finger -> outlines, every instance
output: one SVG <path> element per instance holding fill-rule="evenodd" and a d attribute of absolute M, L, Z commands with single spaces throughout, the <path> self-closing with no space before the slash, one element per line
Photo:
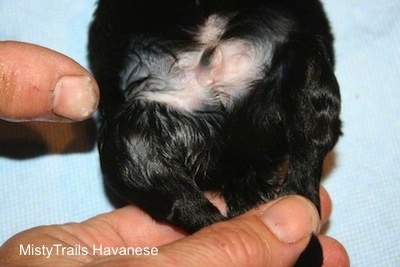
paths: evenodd
<path fill-rule="evenodd" d="M 176 266 L 188 266 L 189 264 L 199 266 L 288 266 L 294 263 L 307 244 L 310 233 L 317 230 L 319 226 L 319 219 L 316 209 L 309 201 L 297 196 L 291 196 L 268 203 L 232 220 L 215 224 L 202 230 L 191 236 L 159 249 L 161 254 L 157 257 L 136 259 L 119 258 L 115 259 L 104 259 L 97 263 L 107 267 L 111 260 L 118 260 L 119 266 L 136 263 L 140 260 L 142 264 L 146 262 L 150 265 L 167 261 Z M 282 210 L 287 211 L 282 214 Z"/>
<path fill-rule="evenodd" d="M 307 245 L 311 233 L 319 230 L 319 218 L 316 208 L 307 200 L 298 196 L 288 196 L 263 205 L 231 220 L 217 223 L 203 229 L 192 235 L 168 245 L 159 248 L 159 255 L 154 257 L 137 257 L 133 258 L 113 257 L 100 259 L 94 266 L 109 266 L 117 261 L 119 266 L 131 266 L 135 264 L 152 264 L 152 266 L 168 263 L 173 266 L 292 266 Z"/>
<path fill-rule="evenodd" d="M 344 247 L 339 242 L 332 238 L 327 236 L 322 235 L 318 237 L 320 241 L 324 251 L 324 258 L 323 267 L 349 267 L 350 265 L 349 255 L 347 253 Z"/>
<path fill-rule="evenodd" d="M 321 212 L 321 224 L 323 225 L 327 223 L 331 214 L 332 210 L 332 202 L 330 197 L 328 193 L 325 188 L 321 185 L 319 193 L 320 191 Z M 226 215 L 226 204 L 222 196 L 217 192 L 210 191 L 206 191 L 205 194 L 212 204 L 213 204 L 220 210 L 223 215 Z"/>
<path fill-rule="evenodd" d="M 97 231 L 92 235 L 99 238 L 98 244 L 111 240 L 108 238 L 110 231 L 121 238 L 121 242 L 126 245 L 133 246 L 137 245 L 144 246 L 160 246 L 177 240 L 187 235 L 183 231 L 169 224 L 158 222 L 151 218 L 148 214 L 137 207 L 129 205 L 111 212 L 99 215 L 85 222 L 84 225 L 92 231 Z M 331 211 L 331 200 L 326 190 L 322 186 L 320 192 L 322 212 L 322 220 L 321 224 L 324 224 L 329 218 Z M 206 195 L 214 205 L 216 205 L 222 212 L 226 212 L 225 202 L 219 194 L 211 192 L 206 192 Z M 139 231 L 137 227 L 132 227 L 132 225 L 140 226 Z M 97 222 L 99 221 L 103 222 L 100 224 Z M 107 236 L 103 235 L 107 232 Z"/>
<path fill-rule="evenodd" d="M 111 240 L 109 238 L 110 233 L 115 233 L 115 235 L 120 237 L 123 244 L 130 246 L 160 246 L 180 239 L 186 235 L 183 231 L 169 224 L 165 223 L 157 222 L 146 213 L 137 207 L 129 205 L 111 212 L 97 216 L 85 222 L 84 225 L 91 231 L 96 231 L 93 235 L 100 239 L 96 242 L 100 244 Z M 324 224 L 328 219 L 331 212 L 331 201 L 327 191 L 322 187 L 320 191 L 322 212 L 322 224 Z M 226 211 L 225 203 L 222 197 L 218 194 L 207 191 L 206 195 L 214 205 L 216 205 L 222 212 Z M 136 227 L 132 227 L 132 225 L 141 226 L 140 228 Z M 97 222 L 99 221 L 103 222 L 100 224 Z M 107 232 L 107 236 L 103 234 Z"/>
<path fill-rule="evenodd" d="M 167 247 L 179 265 L 194 264 L 202 259 L 208 259 L 204 266 L 229 266 L 292 266 L 307 245 L 311 233 L 319 232 L 320 222 L 316 207 L 308 200 L 298 196 L 288 196 L 260 206 L 243 215 L 229 221 L 218 223 L 204 229 L 190 237 L 181 240 Z M 171 251 L 179 251 L 179 244 L 184 244 L 181 249 L 182 255 L 175 253 Z M 179 262 L 180 259 L 189 259 L 189 262 Z M 164 252 L 161 247 L 160 252 Z"/>
<path fill-rule="evenodd" d="M 86 119 L 91 116 L 97 107 L 99 96 L 99 90 L 97 84 L 94 79 L 87 70 L 71 59 L 57 52 L 46 48 L 31 44 L 7 41 L 8 42 L 0 42 L 0 118 L 12 121 L 37 120 L 54 121 L 78 121 Z"/>
<path fill-rule="evenodd" d="M 332 212 L 332 202 L 330 197 L 326 189 L 322 186 L 320 188 L 320 193 L 321 211 L 321 224 L 323 225 L 327 223 Z"/>
<path fill-rule="evenodd" d="M 99 215 L 83 223 L 85 230 L 78 236 L 84 236 L 84 231 L 92 231 L 92 236 L 96 236 L 99 240 L 95 243 L 102 244 L 111 241 L 109 237 L 111 232 L 120 238 L 120 243 L 130 246 L 161 246 L 185 237 L 187 234 L 182 231 L 178 228 L 166 223 L 158 222 L 153 219 L 145 212 L 135 206 L 129 205 L 111 212 Z M 320 191 L 322 211 L 322 224 L 327 221 L 331 210 L 331 200 L 326 190 L 322 187 Z M 214 192 L 206 192 L 206 195 L 212 203 L 218 207 L 223 213 L 227 211 L 223 198 L 218 194 Z M 140 226 L 139 228 L 131 225 Z"/>
<path fill-rule="evenodd" d="M 64 225 L 63 228 L 69 231 L 73 231 L 75 236 L 77 235 L 88 243 L 99 244 L 106 246 L 137 246 L 144 247 L 161 246 L 172 242 L 188 235 L 181 230 L 169 224 L 156 221 L 146 213 L 140 209 L 134 206 L 129 205 L 111 212 L 99 215 L 88 220 L 78 225 Z M 95 241 L 92 237 L 96 237 Z"/>
<path fill-rule="evenodd" d="M 82 266 L 83 263 L 91 262 L 98 258 L 103 256 L 100 252 L 94 253 L 93 248 L 108 247 L 118 248 L 133 247 L 137 247 L 141 248 L 148 247 L 152 248 L 170 243 L 185 236 L 183 232 L 166 224 L 156 222 L 148 215 L 139 209 L 133 206 L 126 206 L 126 207 L 104 214 L 96 216 L 81 223 L 70 223 L 59 225 L 36 227 L 20 233 L 11 238 L 0 247 L 0 262 L 7 266 Z M 65 253 L 61 255 L 54 253 L 51 256 L 45 253 L 21 255 L 21 246 L 25 248 L 30 246 L 35 247 L 54 248 L 55 245 L 61 245 L 63 249 L 79 248 L 86 253 L 75 252 L 71 254 Z"/>

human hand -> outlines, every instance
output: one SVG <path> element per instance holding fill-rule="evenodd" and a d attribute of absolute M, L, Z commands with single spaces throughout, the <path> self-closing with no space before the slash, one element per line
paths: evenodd
<path fill-rule="evenodd" d="M 99 98 L 99 90 L 97 84 L 94 79 L 87 70 L 71 59 L 57 52 L 36 45 L 18 42 L 6 41 L 0 43 L 0 118 L 11 121 L 24 121 L 29 120 L 52 121 L 80 121 L 89 118 L 96 110 Z"/>
<path fill-rule="evenodd" d="M 71 223 L 59 225 L 37 227 L 18 234 L 6 242 L 0 249 L 0 266 L 128 266 L 291 266 L 307 245 L 312 232 L 318 232 L 320 225 L 319 216 L 314 206 L 307 200 L 298 196 L 288 196 L 265 204 L 235 218 L 214 224 L 199 231 L 192 235 L 188 235 L 176 228 L 164 223 L 155 222 L 146 213 L 135 207 L 129 206 L 104 214 L 95 217 L 81 223 Z M 320 234 L 319 239 L 322 245 L 324 253 L 324 266 L 349 266 L 348 256 L 344 248 L 336 240 Z M 100 254 L 100 245 L 103 251 L 111 247 L 117 249 L 133 247 L 143 249 L 157 247 L 155 255 L 126 256 L 118 254 L 109 256 Z M 51 255 L 39 251 L 38 255 L 27 256 L 21 255 L 21 246 L 26 249 L 29 245 L 38 248 L 59 248 L 59 256 L 53 251 Z M 327 222 L 331 209 L 331 203 L 328 195 L 325 190 L 321 190 L 322 223 Z M 222 206 L 222 200 L 216 199 L 218 207 Z M 93 254 L 93 248 L 98 248 L 97 254 Z M 71 254 L 66 254 L 67 248 L 71 249 Z M 65 253 L 61 254 L 62 247 Z"/>

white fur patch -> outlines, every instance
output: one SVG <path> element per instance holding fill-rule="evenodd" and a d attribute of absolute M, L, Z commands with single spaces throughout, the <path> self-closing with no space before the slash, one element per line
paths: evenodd
<path fill-rule="evenodd" d="M 197 36 L 197 41 L 202 45 L 208 46 L 215 42 L 219 40 L 224 31 L 227 21 L 228 20 L 217 15 L 210 15 L 212 16 L 208 17 L 204 24 L 200 29 L 200 31 L 198 35 Z"/>
<path fill-rule="evenodd" d="M 257 47 L 257 45 L 247 40 L 241 39 L 230 39 L 226 41 L 220 40 L 227 22 L 227 20 L 216 15 L 212 15 L 205 22 L 201 28 L 196 38 L 199 44 L 193 51 L 186 52 L 179 54 L 176 61 L 172 61 L 170 57 L 159 58 L 158 61 L 163 60 L 163 62 L 149 63 L 147 67 L 151 72 L 150 76 L 156 79 L 161 79 L 165 81 L 165 88 L 161 90 L 143 90 L 136 96 L 151 101 L 155 101 L 167 104 L 179 109 L 183 109 L 188 111 L 201 110 L 205 105 L 219 102 L 226 107 L 229 108 L 236 99 L 242 97 L 248 93 L 250 83 L 260 77 L 265 65 L 269 60 L 270 49 L 269 44 L 263 44 L 263 47 Z M 201 61 L 205 52 L 209 52 L 212 48 L 212 53 L 208 60 L 207 64 Z M 166 62 L 172 62 L 170 67 L 164 67 Z"/>

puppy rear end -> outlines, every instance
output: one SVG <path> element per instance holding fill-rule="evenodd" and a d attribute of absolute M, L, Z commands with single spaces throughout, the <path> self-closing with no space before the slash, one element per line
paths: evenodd
<path fill-rule="evenodd" d="M 220 191 L 227 203 L 228 217 L 235 216 L 259 204 L 281 195 L 299 194 L 311 199 L 319 209 L 318 191 L 323 161 L 340 136 L 340 94 L 333 70 L 332 36 L 320 3 L 315 0 L 301 1 L 276 1 L 272 0 L 220 1 L 104 1 L 99 2 L 90 31 L 89 56 L 93 71 L 101 89 L 99 150 L 102 170 L 109 185 L 128 202 L 138 205 L 156 219 L 169 222 L 189 232 L 193 232 L 205 226 L 225 218 L 203 195 L 204 190 Z M 317 240 L 313 237 L 314 251 L 322 252 Z M 316 266 L 321 265 L 322 257 L 317 255 L 312 263 Z M 288 172 L 282 172 L 282 164 L 288 160 Z"/>

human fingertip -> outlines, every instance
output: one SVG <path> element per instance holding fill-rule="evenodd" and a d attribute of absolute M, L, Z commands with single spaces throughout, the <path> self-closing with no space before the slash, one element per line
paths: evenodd
<path fill-rule="evenodd" d="M 326 189 L 322 186 L 320 188 L 320 192 L 321 210 L 321 224 L 324 225 L 329 221 L 329 218 L 332 212 L 332 201 Z"/>
<path fill-rule="evenodd" d="M 348 267 L 351 265 L 350 262 L 350 258 L 344 246 L 334 238 L 323 235 L 320 235 L 318 238 L 322 245 L 324 249 L 324 261 L 323 266 L 326 267 Z"/>
<path fill-rule="evenodd" d="M 95 111 L 96 111 L 99 100 L 99 89 L 95 80 L 89 76 L 61 76 L 56 83 L 54 87 L 52 99 L 50 102 L 52 112 L 58 116 L 73 121 L 81 121 L 87 119 L 92 116 Z"/>
<path fill-rule="evenodd" d="M 261 209 L 258 215 L 263 222 L 271 231 L 277 239 L 284 243 L 292 244 L 308 236 L 312 233 L 318 233 L 321 225 L 317 209 L 315 207 L 310 201 L 300 196 L 293 195 L 289 196 L 283 197 L 275 201 L 272 205 L 268 205 L 265 209 Z"/>

